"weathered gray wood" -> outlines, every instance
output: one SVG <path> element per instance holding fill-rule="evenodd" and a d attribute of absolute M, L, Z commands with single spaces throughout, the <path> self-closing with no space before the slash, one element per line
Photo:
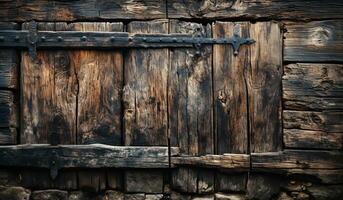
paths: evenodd
<path fill-rule="evenodd" d="M 341 198 L 343 195 L 343 185 L 333 185 L 329 186 L 317 186 L 309 187 L 308 190 L 311 196 L 317 200 L 325 200 L 332 199 L 332 200 Z"/>
<path fill-rule="evenodd" d="M 17 142 L 17 129 L 13 127 L 4 127 L 6 128 L 1 127 L 0 130 L 0 144 L 16 144 Z"/>
<path fill-rule="evenodd" d="M 295 22 L 286 23 L 285 27 L 287 31 L 285 34 L 284 47 L 284 61 L 299 61 L 314 62 L 337 61 L 343 61 L 343 21 L 339 20 L 329 20 L 327 21 L 317 21 L 305 23 L 301 23 Z M 305 4 L 302 1 L 301 4 Z"/>
<path fill-rule="evenodd" d="M 299 63 L 295 64 L 290 64 L 284 67 L 283 86 L 283 102 L 285 109 L 302 110 L 339 110 L 343 108 L 343 65 L 337 64 L 312 64 Z"/>
<path fill-rule="evenodd" d="M 167 128 L 168 122 L 167 109 L 167 88 L 168 66 L 168 49 L 134 49 L 129 51 L 125 59 L 124 76 L 124 89 L 123 93 L 124 113 L 124 121 L 125 145 L 167 145 Z M 156 20 L 147 22 L 139 21 L 129 23 L 127 28 L 129 33 L 168 33 L 168 20 Z"/>
<path fill-rule="evenodd" d="M 121 0 L 99 1 L 95 0 L 75 1 L 53 1 L 35 0 L 33 1 L 23 1 L 19 2 L 13 1 L 2 1 L 0 9 L 0 21 L 28 21 L 32 19 L 42 21 L 64 21 L 87 20 L 112 19 L 143 19 L 166 18 L 165 1 L 147 0 L 141 1 Z"/>
<path fill-rule="evenodd" d="M 200 52 L 193 48 L 183 48 L 171 49 L 169 53 L 169 62 L 170 66 L 168 78 L 168 105 L 169 133 L 171 146 L 175 146 L 180 147 L 181 154 L 197 156 L 214 153 L 213 124 L 212 73 L 212 50 L 211 46 L 204 46 Z M 207 170 L 190 172 L 195 169 L 181 169 L 175 170 L 173 179 L 180 179 L 174 182 L 180 185 L 184 184 L 184 189 L 190 188 L 192 193 L 198 182 L 198 192 L 206 192 L 214 188 L 210 187 L 205 189 L 204 185 L 213 183 L 213 173 L 206 171 Z M 211 27 L 196 23 L 184 22 L 176 20 L 171 20 L 169 26 L 169 33 L 198 35 L 204 37 L 211 37 Z M 195 184 L 195 186 L 186 186 L 186 184 Z M 195 180 L 193 182 L 188 180 Z"/>
<path fill-rule="evenodd" d="M 255 170 L 260 168 L 281 169 L 338 169 L 336 168 L 343 169 L 343 153 L 339 151 L 329 151 L 307 150 L 285 150 L 280 152 L 255 153 L 251 153 L 251 159 L 252 169 Z"/>
<path fill-rule="evenodd" d="M 0 127 L 7 127 L 5 128 L 12 127 L 17 127 L 17 101 L 12 91 L 6 90 L 0 90 Z"/>
<path fill-rule="evenodd" d="M 321 131 L 302 130 L 298 129 L 284 129 L 283 134 L 285 148 L 291 148 L 314 149 L 343 149 L 343 133 L 329 133 Z"/>
<path fill-rule="evenodd" d="M 71 145 L 51 146 L 41 144 L 43 145 L 29 145 L 7 146 L 0 146 L 0 165 L 6 167 L 6 166 L 29 167 L 35 167 L 50 168 L 51 162 L 52 160 L 56 160 L 59 164 L 58 165 L 63 168 L 101 168 L 105 167 L 130 168 L 168 168 L 169 166 L 168 147 L 135 147 L 113 146 L 97 144 L 85 145 Z M 174 156 L 178 154 L 178 148 L 171 148 L 171 155 Z"/>
<path fill-rule="evenodd" d="M 283 110 L 283 125 L 285 129 L 299 129 L 306 130 L 321 131 L 329 133 L 337 133 L 342 132 L 343 128 L 343 122 L 342 120 L 343 116 L 343 112 L 337 111 L 338 112 L 332 111 L 315 112 L 313 111 L 297 111 Z"/>
<path fill-rule="evenodd" d="M 78 172 L 78 188 L 81 188 L 79 189 L 89 191 L 97 193 L 106 189 L 106 174 L 104 171 L 96 170 L 83 169 Z"/>
<path fill-rule="evenodd" d="M 283 172 L 290 176 L 303 177 L 309 177 L 315 179 L 313 180 L 317 180 L 317 182 L 325 184 L 342 184 L 343 182 L 343 169 L 332 169 L 334 170 L 328 169 L 319 170 L 317 169 L 288 169 L 284 170 L 278 171 L 282 173 Z M 266 172 L 268 171 L 267 169 Z"/>
<path fill-rule="evenodd" d="M 18 56 L 16 51 L 12 49 L 1 49 L 0 54 L 0 88 L 13 88 L 11 89 L 17 88 L 18 82 Z M 19 25 L 15 23 L 5 22 L 0 22 L 0 30 L 15 30 L 19 28 Z"/>
<path fill-rule="evenodd" d="M 172 164 L 178 166 L 188 166 L 212 168 L 219 168 L 221 169 L 226 168 L 224 169 L 248 170 L 250 167 L 250 156 L 246 154 L 226 154 L 222 155 L 214 155 L 194 156 L 190 156 L 172 157 L 171 160 Z"/>
<path fill-rule="evenodd" d="M 22 52 L 21 63 L 21 99 L 22 106 L 21 113 L 22 117 L 21 130 L 21 143 L 47 143 L 76 144 L 76 118 L 77 96 L 78 89 L 77 84 L 77 79 L 75 71 L 76 67 L 70 54 L 66 51 L 59 50 L 57 51 L 39 51 L 35 60 L 31 59 L 27 52 Z M 67 23 L 43 23 L 38 23 L 38 30 L 67 30 Z M 28 29 L 29 23 L 23 23 L 23 29 Z"/>
<path fill-rule="evenodd" d="M 253 0 L 237 1 L 217 1 L 205 0 L 201 1 L 181 0 L 168 0 L 168 6 L 167 8 L 168 18 L 185 18 L 228 19 L 232 18 L 249 19 L 267 18 L 272 19 L 293 19 L 297 20 L 302 19 L 317 19 L 338 18 L 342 18 L 341 11 L 343 8 L 343 4 L 341 1 L 333 0 L 310 0 L 300 1 L 294 0 L 272 1 L 265 0 L 257 1 Z"/>
<path fill-rule="evenodd" d="M 129 193 L 141 193 L 139 192 L 148 193 L 162 193 L 163 191 L 163 179 L 164 179 L 162 171 L 155 170 L 149 169 L 151 170 L 146 169 L 148 170 L 127 170 L 125 173 L 125 191 Z"/>
<path fill-rule="evenodd" d="M 230 171 L 232 172 L 225 170 L 220 170 L 225 172 L 218 172 L 216 175 L 216 184 L 215 182 L 216 191 L 231 193 L 234 192 L 245 192 L 246 190 L 246 185 L 248 177 L 248 173 L 243 173 L 235 171 L 237 170 Z"/>
<path fill-rule="evenodd" d="M 75 72 L 77 80 L 77 112 L 77 135 L 79 144 L 100 143 L 114 145 L 122 145 L 121 117 L 122 113 L 121 100 L 121 96 L 123 81 L 123 59 L 120 50 L 108 51 L 80 50 L 71 52 L 71 61 L 75 67 Z M 104 32 L 108 31 L 117 32 L 123 31 L 123 23 L 83 23 L 73 23 L 68 25 L 68 30 L 75 31 L 100 31 Z"/>
<path fill-rule="evenodd" d="M 250 46 L 251 56 L 251 65 L 247 67 L 247 77 L 245 81 L 247 82 L 249 115 L 250 152 L 263 152 L 278 151 L 282 149 L 282 143 L 281 100 L 282 96 L 281 92 L 282 64 L 282 31 L 279 23 L 275 22 L 260 22 L 250 25 L 250 37 L 256 39 L 256 43 Z"/>

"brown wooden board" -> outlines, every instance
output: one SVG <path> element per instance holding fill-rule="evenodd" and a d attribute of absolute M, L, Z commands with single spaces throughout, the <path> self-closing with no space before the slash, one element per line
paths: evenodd
<path fill-rule="evenodd" d="M 212 69 L 212 50 L 211 46 L 204 46 L 199 52 L 195 49 L 185 49 L 179 48 L 170 50 L 169 57 L 170 67 L 168 79 L 168 113 L 170 141 L 171 146 L 175 146 L 179 147 L 182 154 L 197 156 L 214 153 L 213 124 Z M 183 192 L 196 192 L 198 187 L 198 192 L 208 192 L 214 188 L 207 188 L 203 187 L 207 183 L 213 183 L 213 172 L 207 171 L 199 171 L 192 169 L 180 168 L 175 171 L 173 175 L 173 187 L 184 189 Z M 209 25 L 205 26 L 198 23 L 184 22 L 175 20 L 171 20 L 169 26 L 170 33 L 177 33 L 197 35 L 203 37 L 211 37 L 211 28 Z M 184 187 L 178 187 L 184 184 Z"/>
<path fill-rule="evenodd" d="M 23 120 L 22 143 L 49 143 L 53 141 L 56 143 L 69 144 L 100 143 L 116 145 L 122 144 L 121 129 L 121 91 L 123 78 L 122 67 L 122 57 L 120 52 L 80 50 L 74 51 L 48 50 L 50 51 L 39 51 L 37 59 L 33 60 L 24 52 L 22 56 L 22 108 Z M 68 31 L 72 30 L 83 31 L 114 31 L 118 32 L 123 31 L 123 23 L 73 23 L 68 25 L 65 23 L 38 23 L 38 30 L 58 30 Z M 23 28 L 29 24 L 25 23 Z M 51 132 L 51 136 L 46 134 Z"/>
<path fill-rule="evenodd" d="M 298 129 L 305 130 L 322 131 L 328 133 L 337 133 L 342 132 L 343 128 L 343 112 L 339 111 L 325 111 L 321 112 L 309 111 L 301 111 L 283 110 L 283 124 L 285 129 Z"/>
<path fill-rule="evenodd" d="M 72 65 L 75 67 L 75 72 L 77 79 L 75 87 L 77 87 L 77 106 L 76 110 L 77 118 L 77 143 L 81 144 L 98 143 L 113 145 L 122 145 L 121 117 L 122 113 L 121 102 L 121 94 L 123 83 L 123 59 L 120 50 L 103 51 L 83 50 L 70 52 Z M 75 23 L 69 24 L 68 30 L 75 31 L 100 31 L 105 32 L 109 31 L 116 32 L 123 32 L 123 23 L 85 23 Z"/>
<path fill-rule="evenodd" d="M 167 145 L 167 131 L 168 125 L 167 106 L 167 88 L 168 66 L 168 49 L 134 49 L 129 51 L 125 58 L 124 75 L 124 89 L 123 93 L 124 113 L 124 121 L 125 145 L 154 145 L 156 146 Z M 127 25 L 127 31 L 131 33 L 168 33 L 168 20 L 156 20 L 154 21 L 145 22 L 141 21 L 131 22 Z"/>
<path fill-rule="evenodd" d="M 281 90 L 282 66 L 282 33 L 280 24 L 276 22 L 258 22 L 250 26 L 250 37 L 257 41 L 251 47 L 251 64 L 247 69 L 247 80 L 249 112 L 250 144 L 250 152 L 265 152 L 281 150 L 282 146 L 281 97 L 282 98 Z"/>
<path fill-rule="evenodd" d="M 283 150 L 285 151 L 278 152 L 256 153 L 252 153 L 251 157 L 252 169 L 255 170 L 264 168 L 275 169 L 291 169 L 289 170 L 296 169 L 343 169 L 343 153 L 340 151 L 336 151 L 302 150 Z"/>
<path fill-rule="evenodd" d="M 2 1 L 0 8 L 0 21 L 28 21 L 32 19 L 42 21 L 64 21 L 87 20 L 92 21 L 102 19 L 104 20 L 109 19 L 147 19 L 162 18 L 166 17 L 165 1 L 151 0 L 136 1 L 126 0 L 115 0 L 99 1 L 95 0 L 75 1 L 53 1 L 36 0 L 32 1 L 22 1 L 18 2 L 14 1 Z"/>
<path fill-rule="evenodd" d="M 339 64 L 314 64 L 298 63 L 296 64 L 290 64 L 285 66 L 284 70 L 285 72 L 283 78 L 283 103 L 285 109 L 296 110 L 316 110 L 320 111 L 325 110 L 339 110 L 343 108 L 343 65 Z"/>
<path fill-rule="evenodd" d="M 343 61 L 343 21 L 339 20 L 329 20 L 325 21 L 317 21 L 305 23 L 293 22 L 286 23 L 285 28 L 286 30 L 284 44 L 284 60 L 293 62 L 297 61 L 302 62 L 322 62 Z M 304 1 L 299 3 L 304 4 Z M 339 12 L 342 17 L 343 15 Z"/>
<path fill-rule="evenodd" d="M 31 59 L 27 52 L 22 52 L 21 61 L 21 104 L 22 124 L 21 143 L 48 143 L 52 142 L 66 144 L 76 144 L 76 119 L 77 89 L 77 78 L 75 72 L 75 66 L 71 57 L 67 51 L 49 51 L 39 51 L 35 60 Z M 67 30 L 67 23 L 38 23 L 38 30 Z M 28 29 L 28 23 L 24 23 L 22 29 Z"/>
<path fill-rule="evenodd" d="M 168 0 L 167 8 L 168 18 L 180 18 L 213 19 L 260 19 L 292 19 L 296 20 L 317 19 L 338 18 L 342 18 L 343 3 L 341 1 L 333 0 L 312 0 L 298 1 L 294 0 L 272 1 L 264 0 L 258 1 L 254 0 L 238 1 L 216 1 L 206 0 L 202 1 L 182 0 Z"/>

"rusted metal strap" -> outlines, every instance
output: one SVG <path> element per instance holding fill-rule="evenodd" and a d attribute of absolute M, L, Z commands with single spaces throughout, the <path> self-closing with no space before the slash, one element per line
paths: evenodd
<path fill-rule="evenodd" d="M 92 32 L 70 31 L 38 31 L 36 22 L 33 21 L 29 23 L 29 30 L 0 30 L 0 47 L 7 48 L 25 48 L 29 49 L 30 57 L 35 58 L 37 48 L 116 48 L 177 48 L 181 47 L 186 48 L 194 48 L 201 49 L 202 45 L 224 44 L 228 44 L 232 46 L 236 56 L 238 54 L 240 46 L 245 44 L 248 45 L 256 42 L 250 38 L 242 38 L 236 32 L 232 37 L 226 38 L 210 38 L 204 37 L 200 34 L 191 35 L 187 34 L 130 34 L 126 32 Z"/>

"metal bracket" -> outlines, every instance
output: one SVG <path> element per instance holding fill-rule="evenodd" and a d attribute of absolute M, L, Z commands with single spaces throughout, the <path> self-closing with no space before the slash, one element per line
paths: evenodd
<path fill-rule="evenodd" d="M 235 30 L 233 36 L 228 38 L 212 38 L 204 37 L 199 33 L 195 33 L 194 35 L 186 34 L 134 34 L 123 32 L 92 32 L 70 31 L 37 31 L 37 24 L 34 20 L 29 23 L 29 29 L 20 31 L 16 30 L 0 30 L 0 47 L 7 48 L 28 48 L 30 57 L 35 59 L 37 54 L 36 49 L 39 48 L 101 48 L 99 49 L 107 48 L 111 49 L 112 48 L 196 48 L 198 55 L 203 45 L 212 45 L 216 44 L 231 45 L 234 51 L 234 55 L 237 56 L 241 45 L 248 45 L 256 42 L 250 38 L 242 38 Z M 22 40 L 22 38 L 26 38 L 26 40 Z"/>
<path fill-rule="evenodd" d="M 27 37 L 28 46 L 28 50 L 29 54 L 32 59 L 35 59 L 37 55 L 36 47 L 37 47 L 38 38 L 37 23 L 35 21 L 31 21 L 29 24 L 29 31 Z"/>
<path fill-rule="evenodd" d="M 58 155 L 57 150 L 52 150 L 52 153 L 50 159 L 50 178 L 51 176 L 52 180 L 55 180 L 58 175 L 58 172 L 61 167 L 60 166 L 59 156 Z"/>

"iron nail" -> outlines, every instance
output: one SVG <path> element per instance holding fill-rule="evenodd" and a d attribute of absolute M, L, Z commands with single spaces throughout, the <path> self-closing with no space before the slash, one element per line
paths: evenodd
<path fill-rule="evenodd" d="M 4 41 L 4 37 L 2 36 L 0 36 L 0 41 Z"/>
<path fill-rule="evenodd" d="M 45 35 L 44 37 L 43 35 L 41 38 L 42 41 L 45 41 L 46 39 Z"/>
<path fill-rule="evenodd" d="M 132 37 L 129 37 L 128 40 L 130 42 L 132 42 Z"/>
<path fill-rule="evenodd" d="M 110 39 L 113 43 L 115 41 L 115 37 L 113 36 L 112 35 Z"/>
<path fill-rule="evenodd" d="M 61 36 L 58 36 L 58 41 L 61 41 L 59 42 L 63 41 L 63 38 Z"/>
<path fill-rule="evenodd" d="M 86 41 L 87 40 L 87 36 L 82 36 L 81 39 L 82 41 Z"/>
<path fill-rule="evenodd" d="M 15 41 L 17 41 L 21 38 L 18 36 L 17 36 L 15 37 Z"/>

